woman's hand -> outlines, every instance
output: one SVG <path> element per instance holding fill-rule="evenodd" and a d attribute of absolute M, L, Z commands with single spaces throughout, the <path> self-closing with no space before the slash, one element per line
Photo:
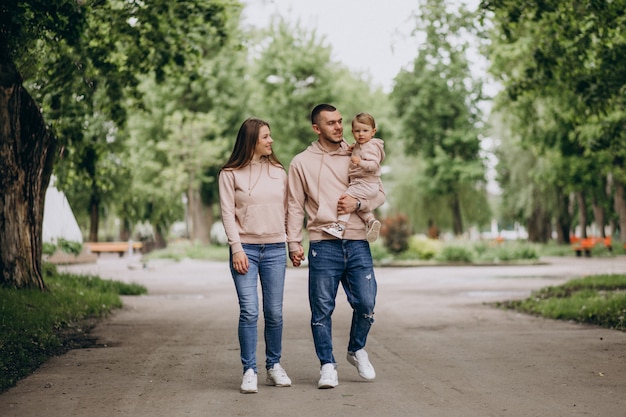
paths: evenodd
<path fill-rule="evenodd" d="M 233 253 L 232 262 L 234 270 L 241 274 L 247 274 L 249 267 L 249 261 L 247 255 L 242 251 L 234 254 Z"/>
<path fill-rule="evenodd" d="M 290 260 L 292 261 L 292 265 L 295 267 L 299 267 L 304 259 L 305 258 L 304 253 L 304 249 L 300 246 L 298 251 L 294 251 L 289 253 Z"/>

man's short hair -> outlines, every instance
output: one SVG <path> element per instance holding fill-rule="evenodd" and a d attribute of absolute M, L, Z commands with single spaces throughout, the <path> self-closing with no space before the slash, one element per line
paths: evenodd
<path fill-rule="evenodd" d="M 313 124 L 317 124 L 319 117 L 320 113 L 323 111 L 333 112 L 337 110 L 335 107 L 329 104 L 324 103 L 318 105 L 312 110 L 311 115 L 311 123 Z"/>

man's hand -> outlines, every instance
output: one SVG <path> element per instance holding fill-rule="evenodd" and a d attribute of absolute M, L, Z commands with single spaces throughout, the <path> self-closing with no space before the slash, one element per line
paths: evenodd
<path fill-rule="evenodd" d="M 340 198 L 338 202 L 337 211 L 339 215 L 351 213 L 357 210 L 357 199 L 350 196 L 344 193 Z"/>
<path fill-rule="evenodd" d="M 293 267 L 299 267 L 304 259 L 305 259 L 304 252 L 304 251 L 301 245 L 297 251 L 289 252 L 289 257 L 292 262 Z"/>

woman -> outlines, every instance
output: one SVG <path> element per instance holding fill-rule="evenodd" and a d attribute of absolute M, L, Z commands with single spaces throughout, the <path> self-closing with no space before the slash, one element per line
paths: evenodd
<path fill-rule="evenodd" d="M 243 370 L 241 393 L 257 393 L 257 370 L 256 353 L 259 304 L 257 289 L 257 276 L 261 282 L 265 331 L 267 384 L 283 387 L 291 386 L 291 381 L 280 364 L 282 345 L 282 312 L 286 259 L 286 232 L 285 225 L 287 176 L 284 168 L 273 152 L 269 123 L 256 118 L 248 118 L 240 127 L 231 156 L 219 173 L 219 188 L 222 219 L 230 247 L 230 268 L 238 295 L 240 308 L 238 332 Z"/>

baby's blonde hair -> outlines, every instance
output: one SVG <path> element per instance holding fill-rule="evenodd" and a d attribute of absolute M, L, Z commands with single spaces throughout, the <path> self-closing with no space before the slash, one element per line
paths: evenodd
<path fill-rule="evenodd" d="M 373 128 L 375 129 L 376 127 L 376 123 L 374 118 L 371 114 L 364 112 L 360 112 L 362 113 L 358 113 L 353 119 L 352 121 L 352 125 L 353 127 L 355 122 L 356 122 L 369 125 Z"/>

